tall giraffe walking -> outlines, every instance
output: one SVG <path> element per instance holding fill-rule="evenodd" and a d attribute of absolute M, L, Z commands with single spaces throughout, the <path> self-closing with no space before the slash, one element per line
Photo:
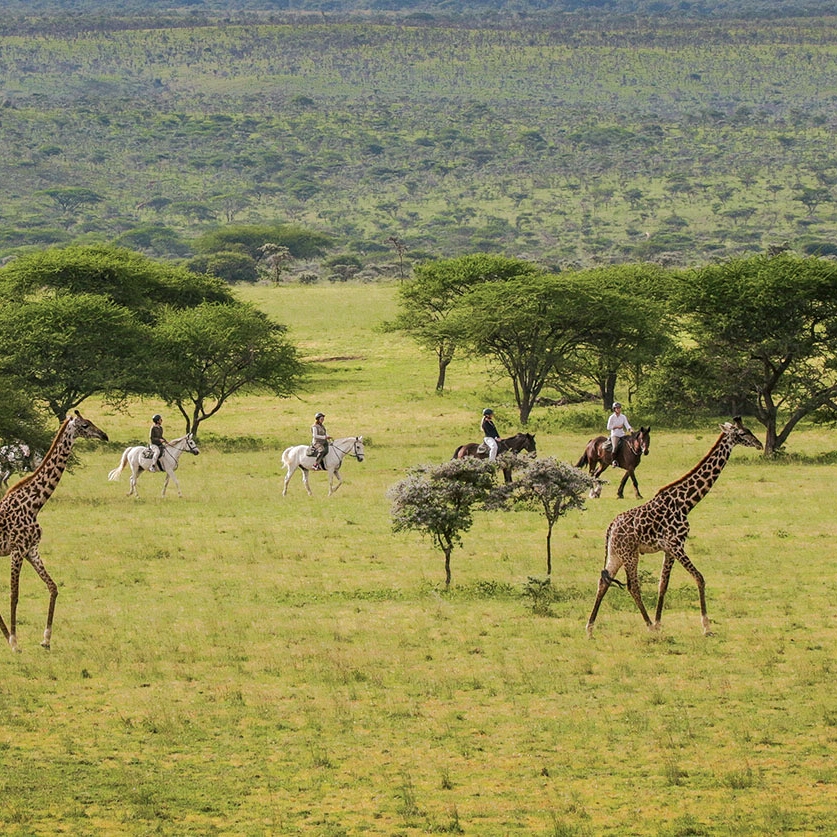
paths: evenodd
<path fill-rule="evenodd" d="M 52 495 L 62 476 L 76 438 L 108 440 L 108 435 L 77 412 L 63 422 L 49 450 L 35 472 L 12 486 L 0 502 L 0 555 L 9 555 L 11 559 L 10 598 L 10 622 L 8 628 L 0 615 L 0 628 L 12 649 L 17 651 L 16 624 L 20 572 L 24 558 L 30 563 L 49 590 L 50 601 L 42 646 L 50 648 L 53 618 L 58 589 L 46 569 L 38 552 L 42 531 L 37 519 L 39 512 Z"/>
<path fill-rule="evenodd" d="M 596 599 L 586 627 L 588 637 L 592 637 L 594 623 L 602 600 L 611 584 L 623 585 L 613 577 L 624 564 L 627 578 L 627 587 L 649 628 L 659 628 L 664 599 L 674 561 L 678 560 L 694 578 L 699 592 L 703 633 L 711 636 L 710 624 L 706 608 L 704 578 L 688 558 L 685 549 L 685 542 L 689 532 L 688 514 L 710 490 L 728 461 L 734 446 L 739 444 L 759 449 L 764 447 L 751 431 L 742 424 L 740 416 L 721 426 L 721 434 L 711 449 L 693 469 L 676 481 L 660 489 L 652 499 L 642 505 L 619 514 L 608 527 L 606 538 L 606 562 L 599 581 Z M 653 625 L 642 601 L 638 572 L 639 555 L 664 551 L 664 559 L 660 577 L 655 619 Z"/>

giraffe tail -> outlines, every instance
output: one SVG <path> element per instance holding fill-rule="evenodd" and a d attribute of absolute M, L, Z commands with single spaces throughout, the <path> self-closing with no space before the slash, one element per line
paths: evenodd
<path fill-rule="evenodd" d="M 127 449 L 123 454 L 120 463 L 118 467 L 109 472 L 108 477 L 108 481 L 114 481 L 118 479 L 122 471 L 127 463 Z"/>
<path fill-rule="evenodd" d="M 601 580 L 609 587 L 612 583 L 621 589 L 625 589 L 625 584 L 614 577 L 610 575 L 607 569 L 603 569 L 601 573 Z"/>

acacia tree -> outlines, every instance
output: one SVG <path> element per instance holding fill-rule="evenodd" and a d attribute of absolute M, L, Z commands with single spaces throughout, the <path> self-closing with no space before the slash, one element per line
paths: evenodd
<path fill-rule="evenodd" d="M 412 280 L 401 284 L 398 289 L 401 310 L 396 320 L 389 324 L 389 328 L 406 331 L 421 347 L 434 351 L 438 362 L 437 393 L 444 390 L 447 370 L 454 357 L 459 341 L 458 329 L 451 321 L 451 314 L 462 295 L 472 288 L 483 283 L 507 281 L 516 277 L 531 275 L 539 271 L 535 265 L 521 260 L 483 254 L 477 254 L 428 262 L 415 266 Z"/>
<path fill-rule="evenodd" d="M 143 387 L 143 371 L 139 366 L 139 359 L 145 356 L 148 332 L 126 309 L 101 296 L 92 294 L 44 296 L 15 305 L 0 307 L 0 373 L 37 401 L 44 402 L 59 421 L 90 396 L 98 394 L 116 400 Z"/>
<path fill-rule="evenodd" d="M 823 408 L 837 415 L 837 265 L 831 261 L 814 257 L 802 258 L 784 253 L 774 256 L 758 256 L 704 267 L 686 274 L 680 288 L 680 302 L 683 319 L 703 369 L 712 371 L 714 379 L 726 387 L 727 398 L 747 399 L 757 420 L 766 428 L 765 456 L 770 456 L 785 443 L 800 420 Z"/>
<path fill-rule="evenodd" d="M 446 587 L 450 587 L 451 577 L 450 561 L 454 547 L 461 542 L 461 533 L 470 529 L 473 523 L 473 506 L 486 500 L 495 485 L 495 466 L 488 461 L 470 458 L 461 460 L 451 460 L 438 466 L 420 465 L 410 469 L 406 478 L 389 489 L 388 496 L 392 502 L 391 514 L 393 531 L 415 531 L 428 536 L 445 556 Z"/>
<path fill-rule="evenodd" d="M 550 377 L 571 368 L 576 351 L 606 326 L 585 285 L 569 277 L 540 274 L 533 274 L 498 283 L 485 283 L 473 289 L 459 300 L 451 316 L 451 323 L 474 353 L 488 357 L 497 362 L 511 380 L 521 422 L 525 426 L 537 398 Z"/>
<path fill-rule="evenodd" d="M 608 410 L 615 399 L 616 386 L 620 376 L 627 379 L 633 388 L 638 386 L 647 367 L 655 362 L 671 344 L 670 335 L 673 331 L 673 317 L 668 299 L 671 282 L 660 267 L 645 264 L 631 265 L 612 266 L 575 274 L 574 281 L 585 288 L 586 297 L 592 302 L 588 336 L 578 351 L 577 377 L 593 382 L 598 390 L 604 409 Z M 550 381 L 560 392 L 562 380 Z M 599 322 L 593 322 L 598 314 Z"/>
<path fill-rule="evenodd" d="M 272 321 L 264 314 L 251 306 L 205 303 L 195 308 L 165 311 L 154 330 L 155 380 L 155 391 L 165 402 L 176 406 L 186 421 L 186 431 L 197 435 L 200 424 L 218 412 L 229 399 L 239 393 L 261 391 L 282 397 L 293 393 L 304 369 L 295 348 L 285 338 L 285 327 Z"/>
<path fill-rule="evenodd" d="M 510 509 L 534 509 L 542 512 L 548 523 L 546 539 L 547 575 L 552 574 L 552 558 L 551 539 L 554 526 L 558 519 L 574 509 L 584 509 L 584 495 L 593 486 L 593 480 L 588 474 L 564 462 L 559 462 L 552 457 L 533 460 L 520 456 L 521 470 L 516 480 L 497 489 L 489 500 L 489 506 Z"/>

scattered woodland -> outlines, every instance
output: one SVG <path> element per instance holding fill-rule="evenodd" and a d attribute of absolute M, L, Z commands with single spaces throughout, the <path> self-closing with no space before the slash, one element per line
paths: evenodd
<path fill-rule="evenodd" d="M 92 3 L 63 4 L 74 14 L 55 14 L 58 4 L 29 4 L 29 14 L 7 15 L 0 30 L 0 145 L 5 191 L 0 217 L 0 258 L 52 244 L 113 243 L 163 258 L 194 259 L 207 235 L 232 224 L 285 224 L 320 235 L 328 244 L 318 256 L 297 257 L 287 270 L 314 279 L 332 274 L 322 260 L 353 265 L 366 276 L 394 275 L 425 259 L 488 251 L 536 261 L 553 270 L 640 261 L 689 266 L 788 246 L 802 255 L 837 253 L 837 153 L 834 149 L 837 31 L 829 18 L 806 17 L 741 20 L 712 17 L 568 15 L 559 20 L 522 15 L 468 20 L 399 15 L 340 19 L 231 9 L 225 19 L 211 13 L 212 3 L 154 18 L 101 16 Z"/>

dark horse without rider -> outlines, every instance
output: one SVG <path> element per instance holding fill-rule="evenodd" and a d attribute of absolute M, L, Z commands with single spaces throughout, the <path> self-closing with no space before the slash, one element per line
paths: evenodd
<path fill-rule="evenodd" d="M 535 438 L 533 434 L 527 433 L 519 433 L 514 436 L 504 439 L 498 439 L 498 454 L 505 452 L 519 453 L 524 451 L 535 454 L 536 450 Z M 488 450 L 484 444 L 470 443 L 457 447 L 453 455 L 452 459 L 461 459 L 471 456 L 483 459 L 488 458 Z M 505 483 L 512 482 L 511 468 L 503 467 Z"/>
<path fill-rule="evenodd" d="M 635 474 L 635 470 L 641 462 L 642 455 L 648 455 L 650 448 L 650 425 L 623 437 L 617 452 L 617 462 L 625 471 L 617 492 L 617 497 L 621 499 L 628 477 L 632 480 L 637 498 L 642 499 Z M 589 441 L 584 453 L 576 465 L 577 468 L 589 467 L 589 471 L 596 483 L 590 493 L 590 497 L 599 497 L 601 490 L 601 485 L 598 481 L 601 475 L 613 462 L 609 436 L 598 436 Z"/>

